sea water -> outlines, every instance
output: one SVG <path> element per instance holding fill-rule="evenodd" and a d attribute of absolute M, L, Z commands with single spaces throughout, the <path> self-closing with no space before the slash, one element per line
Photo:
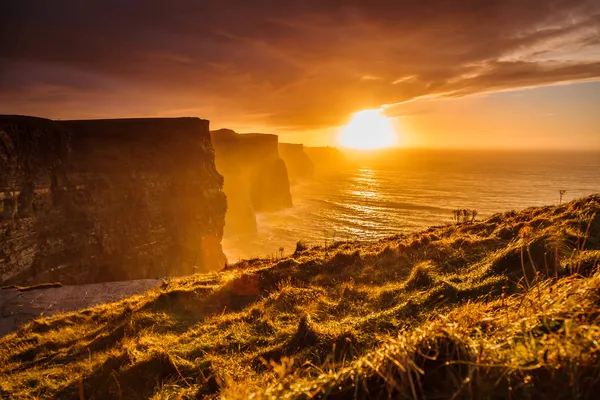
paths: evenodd
<path fill-rule="evenodd" d="M 324 245 L 339 240 L 373 240 L 399 233 L 413 232 L 430 226 L 451 223 L 454 208 L 478 210 L 478 220 L 499 212 L 556 204 L 600 192 L 600 152 L 464 151 L 403 151 L 399 150 L 356 160 L 345 166 L 318 171 L 313 178 L 302 181 L 291 187 L 294 207 L 278 212 L 257 214 L 258 233 L 226 237 L 223 241 L 224 251 L 230 263 L 246 258 L 270 256 L 293 253 L 297 241 L 301 240 L 310 245 Z M 561 199 L 560 190 L 566 190 Z"/>

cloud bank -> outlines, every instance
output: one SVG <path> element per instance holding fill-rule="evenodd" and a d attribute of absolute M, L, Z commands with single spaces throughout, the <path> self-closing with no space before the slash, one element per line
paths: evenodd
<path fill-rule="evenodd" d="M 600 79 L 600 3 L 596 0 L 493 0 L 435 1 L 431 0 L 277 1 L 257 0 L 151 1 L 6 0 L 0 6 L 0 112 L 34 113 L 51 117 L 106 117 L 128 115 L 193 114 L 210 119 L 258 123 L 275 128 L 300 130 L 340 125 L 355 111 L 388 105 L 388 114 L 393 115 L 397 105 L 425 97 L 451 97 L 567 82 Z"/>

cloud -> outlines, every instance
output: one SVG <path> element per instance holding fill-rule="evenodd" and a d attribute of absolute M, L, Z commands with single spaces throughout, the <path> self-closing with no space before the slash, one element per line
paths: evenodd
<path fill-rule="evenodd" d="M 246 115 L 261 116 L 260 125 L 301 130 L 342 124 L 353 111 L 406 102 L 425 97 L 464 96 L 478 93 L 600 78 L 600 3 L 596 0 L 469 0 L 456 1 L 392 0 L 317 1 L 313 0 L 266 1 L 219 0 L 191 1 L 121 1 L 83 2 L 76 0 L 7 0 L 0 5 L 0 36 L 8 39 L 0 43 L 0 112 L 27 112 L 54 117 L 117 116 L 125 110 L 142 115 L 159 115 L 167 110 L 203 110 L 211 115 L 198 115 L 216 121 L 242 121 Z"/>

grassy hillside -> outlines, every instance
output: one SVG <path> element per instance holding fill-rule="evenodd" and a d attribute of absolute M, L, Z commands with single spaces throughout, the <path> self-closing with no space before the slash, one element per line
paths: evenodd
<path fill-rule="evenodd" d="M 430 398 L 589 398 L 600 389 L 600 309 L 600 273 L 597 268 L 600 255 L 600 197 L 594 196 L 563 205 L 499 214 L 481 222 L 430 228 L 423 232 L 367 243 L 336 243 L 328 248 L 315 247 L 275 262 L 260 259 L 244 261 L 221 272 L 165 282 L 159 289 L 113 304 L 35 321 L 15 333 L 0 339 L 0 397 L 13 398 L 157 399 L 210 398 Z"/>

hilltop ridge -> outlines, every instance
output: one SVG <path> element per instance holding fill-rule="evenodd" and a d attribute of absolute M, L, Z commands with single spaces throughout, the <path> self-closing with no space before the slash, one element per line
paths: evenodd
<path fill-rule="evenodd" d="M 594 195 L 567 204 L 505 212 L 482 221 L 433 227 L 413 234 L 393 236 L 374 242 L 340 242 L 306 249 L 300 242 L 295 253 L 277 260 L 257 259 L 243 261 L 218 272 L 194 275 L 175 281 L 169 280 L 145 294 L 78 312 L 33 321 L 0 341 L 0 395 L 8 397 L 71 398 L 179 398 L 398 398 L 591 398 L 600 387 L 598 376 L 600 277 L 597 267 L 600 254 L 600 197 Z"/>

